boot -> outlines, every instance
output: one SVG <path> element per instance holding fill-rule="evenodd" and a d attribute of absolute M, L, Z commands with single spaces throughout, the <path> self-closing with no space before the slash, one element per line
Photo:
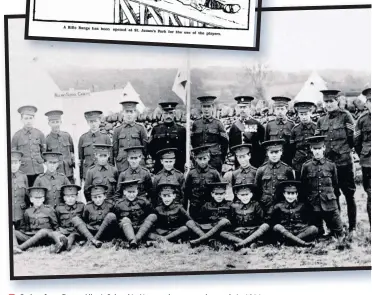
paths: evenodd
<path fill-rule="evenodd" d="M 19 254 L 23 252 L 19 247 L 18 241 L 17 240 L 14 225 L 13 228 L 13 253 L 15 254 Z"/>
<path fill-rule="evenodd" d="M 299 234 L 298 233 L 297 238 L 299 238 L 303 240 L 311 240 L 316 236 L 318 235 L 318 228 L 315 226 L 309 226 L 308 228 Z"/>
<path fill-rule="evenodd" d="M 41 240 L 48 237 L 49 235 L 49 230 L 45 229 L 42 229 L 37 232 L 30 238 L 19 246 L 19 248 L 23 251 L 35 245 Z"/>
<path fill-rule="evenodd" d="M 220 233 L 220 237 L 221 237 L 226 240 L 230 242 L 237 243 L 239 243 L 243 241 L 242 239 L 228 232 L 224 231 Z"/>
<path fill-rule="evenodd" d="M 102 242 L 101 242 L 98 240 L 96 240 L 88 229 L 86 225 L 80 217 L 76 216 L 73 219 L 72 217 L 72 222 L 79 233 L 84 236 L 87 240 L 88 241 L 93 244 L 96 248 L 100 248 L 102 246 Z"/>
<path fill-rule="evenodd" d="M 155 241 L 162 242 L 169 242 L 165 239 L 166 238 L 158 234 L 154 233 L 149 233 L 148 235 L 148 239 Z"/>
<path fill-rule="evenodd" d="M 157 216 L 154 214 L 150 214 L 150 215 L 146 217 L 146 218 L 139 228 L 135 237 L 136 237 L 137 242 L 140 242 L 143 237 L 147 234 L 152 226 L 156 221 L 157 220 Z"/>
<path fill-rule="evenodd" d="M 57 253 L 57 254 L 63 251 L 66 247 L 68 242 L 66 237 L 62 234 L 56 231 L 53 231 L 49 232 L 49 237 L 54 241 L 55 245 L 55 253 Z"/>
<path fill-rule="evenodd" d="M 199 237 L 202 237 L 204 235 L 204 231 L 198 227 L 196 223 L 192 220 L 189 220 L 186 224 L 187 227 Z"/>
<path fill-rule="evenodd" d="M 68 236 L 67 240 L 67 244 L 66 251 L 71 251 L 72 247 L 75 242 L 76 239 L 78 235 L 78 233 L 72 233 Z"/>
<path fill-rule="evenodd" d="M 225 218 L 223 218 L 210 230 L 202 236 L 200 238 L 193 240 L 190 241 L 190 245 L 193 247 L 194 247 L 207 240 L 213 236 L 223 228 L 231 224 L 229 220 Z"/>
<path fill-rule="evenodd" d="M 135 235 L 132 224 L 130 219 L 126 217 L 124 217 L 121 222 L 120 224 L 124 234 L 127 239 L 129 243 L 131 248 L 136 248 L 137 246 L 136 236 Z"/>
<path fill-rule="evenodd" d="M 183 226 L 179 228 L 174 231 L 173 231 L 164 237 L 165 239 L 169 241 L 170 240 L 175 238 L 178 237 L 184 233 L 186 233 L 188 231 L 188 227 L 187 226 Z"/>
<path fill-rule="evenodd" d="M 260 237 L 264 235 L 270 228 L 270 227 L 267 223 L 263 223 L 258 229 L 245 239 L 241 242 L 235 245 L 235 249 L 238 250 L 251 243 L 258 239 Z"/>
<path fill-rule="evenodd" d="M 113 213 L 108 213 L 105 217 L 97 232 L 94 237 L 94 239 L 99 240 L 103 233 L 112 223 L 116 222 L 116 215 Z"/>
<path fill-rule="evenodd" d="M 277 224 L 273 228 L 273 230 L 279 233 L 288 240 L 294 243 L 299 246 L 305 247 L 309 247 L 313 246 L 313 243 L 308 243 L 297 237 L 291 233 L 282 226 Z"/>

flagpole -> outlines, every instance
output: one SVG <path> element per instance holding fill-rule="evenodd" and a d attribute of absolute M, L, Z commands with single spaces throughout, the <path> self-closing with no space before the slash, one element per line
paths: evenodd
<path fill-rule="evenodd" d="M 191 112 L 191 89 L 190 58 L 190 50 L 188 47 L 187 52 L 187 66 L 186 70 L 187 74 L 186 93 L 186 164 L 188 171 L 191 169 L 190 165 L 191 145 L 191 116 L 190 118 Z"/>

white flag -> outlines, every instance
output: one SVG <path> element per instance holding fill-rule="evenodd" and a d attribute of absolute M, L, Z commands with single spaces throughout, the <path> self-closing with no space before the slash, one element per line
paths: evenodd
<path fill-rule="evenodd" d="M 172 90 L 186 105 L 187 93 L 187 88 L 188 78 L 187 71 L 183 69 L 179 69 L 175 78 L 174 84 L 173 85 Z"/>

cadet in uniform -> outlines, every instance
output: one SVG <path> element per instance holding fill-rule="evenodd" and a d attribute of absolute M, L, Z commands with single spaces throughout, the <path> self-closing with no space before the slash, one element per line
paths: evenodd
<path fill-rule="evenodd" d="M 310 222 L 318 228 L 320 234 L 324 234 L 323 224 L 323 220 L 325 221 L 327 226 L 336 237 L 341 241 L 343 237 L 343 229 L 339 210 L 337 204 L 337 198 L 335 192 L 338 188 L 337 170 L 336 165 L 325 157 L 324 154 L 326 150 L 325 143 L 326 136 L 315 136 L 307 138 L 313 154 L 313 159 L 308 161 L 303 164 L 301 175 L 301 182 L 303 187 L 303 191 L 307 193 L 307 203 L 309 203 L 312 213 L 313 220 Z"/>
<path fill-rule="evenodd" d="M 93 185 L 89 188 L 92 201 L 88 202 L 85 206 L 82 217 L 76 216 L 72 218 L 72 222 L 76 229 L 82 236 L 86 238 L 89 243 L 93 244 L 96 248 L 100 248 L 102 244 L 101 240 L 111 240 L 115 231 L 116 217 L 113 212 L 114 204 L 111 200 L 106 199 L 106 194 L 108 187 L 104 185 Z"/>
<path fill-rule="evenodd" d="M 184 204 L 183 193 L 185 179 L 184 178 L 184 174 L 174 168 L 176 160 L 177 148 L 169 148 L 158 151 L 157 156 L 160 160 L 160 162 L 164 169 L 161 170 L 154 176 L 153 183 L 154 194 L 157 195 L 157 190 L 158 192 L 157 186 L 161 183 L 173 183 L 178 184 L 176 202 Z M 155 206 L 161 203 L 159 198 L 155 198 Z"/>
<path fill-rule="evenodd" d="M 265 133 L 265 129 L 262 124 L 251 116 L 251 102 L 255 99 L 250 96 L 239 96 L 234 98 L 237 102 L 237 110 L 240 117 L 237 121 L 234 122 L 229 131 L 229 146 L 231 151 L 234 146 L 246 143 L 251 144 L 251 159 L 250 161 L 252 165 L 257 168 L 263 164 L 264 158 L 264 154 L 260 146 L 264 139 Z"/>
<path fill-rule="evenodd" d="M 198 238 L 190 241 L 190 245 L 193 247 L 197 246 L 202 243 L 207 241 L 215 236 L 220 235 L 221 230 L 231 225 L 229 218 L 231 217 L 231 202 L 225 199 L 226 195 L 226 188 L 228 184 L 227 182 L 219 182 L 215 183 L 208 183 L 209 195 L 209 201 L 204 204 L 201 209 L 201 214 L 202 218 L 200 222 L 201 224 L 197 225 L 192 221 L 187 221 L 187 226 L 195 233 L 199 236 Z"/>
<path fill-rule="evenodd" d="M 174 166 L 175 168 L 183 173 L 185 171 L 186 155 L 186 129 L 183 125 L 178 124 L 174 121 L 175 119 L 174 110 L 178 103 L 174 102 L 163 102 L 159 104 L 163 110 L 162 117 L 163 122 L 161 122 L 152 129 L 148 145 L 148 151 L 152 158 L 155 159 L 154 172 L 155 174 L 163 168 L 158 158 L 157 153 L 161 150 L 168 148 L 174 148 L 178 151 L 175 165 Z"/>
<path fill-rule="evenodd" d="M 232 172 L 231 185 L 233 186 L 248 183 L 254 183 L 257 171 L 257 169 L 250 165 L 251 153 L 251 144 L 240 144 L 242 145 L 237 145 L 232 148 L 232 150 L 235 154 L 236 159 L 239 163 L 240 167 L 236 170 Z"/>
<path fill-rule="evenodd" d="M 310 102 L 295 102 L 294 106 L 298 114 L 301 123 L 296 124 L 291 131 L 290 142 L 292 146 L 291 150 L 294 151 L 294 156 L 292 160 L 292 166 L 295 171 L 296 180 L 300 180 L 301 169 L 304 162 L 312 158 L 312 154 L 310 150 L 309 144 L 305 141 L 307 137 L 314 136 L 316 128 L 316 124 L 311 120 L 311 108 L 316 105 Z"/>
<path fill-rule="evenodd" d="M 70 134 L 64 131 L 61 131 L 60 128 L 62 122 L 61 120 L 61 116 L 63 112 L 59 110 L 53 110 L 55 111 L 50 111 L 45 114 L 48 118 L 49 125 L 51 128 L 51 132 L 47 135 L 46 140 L 46 152 L 57 152 L 62 153 L 61 161 L 58 167 L 57 172 L 64 173 L 71 183 L 75 183 L 74 176 L 75 161 L 74 154 L 74 146 L 72 138 Z"/>
<path fill-rule="evenodd" d="M 135 180 L 128 180 L 121 183 L 122 192 L 123 196 L 115 205 L 114 211 L 121 228 L 131 248 L 137 248 L 142 239 L 146 236 L 153 225 L 156 221 L 158 217 L 154 213 L 150 202 L 144 198 L 138 196 L 139 191 L 138 189 L 139 179 Z"/>
<path fill-rule="evenodd" d="M 82 217 L 84 209 L 84 203 L 76 201 L 78 197 L 78 193 L 81 189 L 79 185 L 72 184 L 61 186 L 61 196 L 65 202 L 58 205 L 55 210 L 59 226 L 58 231 L 67 237 L 67 245 L 66 250 L 70 251 L 76 239 L 80 236 L 77 232 L 72 221 L 72 219 L 76 216 Z"/>
<path fill-rule="evenodd" d="M 362 93 L 366 98 L 366 105 L 368 112 L 364 113 L 357 122 L 355 130 L 355 150 L 359 156 L 360 160 L 360 164 L 362 168 L 363 182 L 363 187 L 367 194 L 367 210 L 369 221 L 371 226 L 371 88 L 366 88 Z"/>
<path fill-rule="evenodd" d="M 33 106 L 23 106 L 18 109 L 18 111 L 21 115 L 21 119 L 24 126 L 23 128 L 15 133 L 12 139 L 11 145 L 12 149 L 15 149 L 23 153 L 22 164 L 19 170 L 27 175 L 28 181 L 29 186 L 32 186 L 34 182 L 38 175 L 44 172 L 43 160 L 41 155 L 46 149 L 46 143 L 44 134 L 39 130 L 33 127 L 35 115 L 37 108 Z"/>
<path fill-rule="evenodd" d="M 118 180 L 117 189 L 116 188 L 115 199 L 117 200 L 122 197 L 122 191 L 121 183 L 130 180 L 134 180 L 139 179 L 140 181 L 138 187 L 138 196 L 145 198 L 151 202 L 155 202 L 152 195 L 153 191 L 153 187 L 151 175 L 148 169 L 141 166 L 140 163 L 143 158 L 143 154 L 144 146 L 134 146 L 132 147 L 125 148 L 125 150 L 129 164 L 129 166 L 127 169 L 120 173 Z"/>
<path fill-rule="evenodd" d="M 275 119 L 268 122 L 265 129 L 265 140 L 283 140 L 285 141 L 283 149 L 282 161 L 290 166 L 292 163 L 292 156 L 293 151 L 291 149 L 290 142 L 290 138 L 292 129 L 295 125 L 293 121 L 289 120 L 286 115 L 288 111 L 288 104 L 291 100 L 290 98 L 278 96 L 279 97 L 271 97 L 274 102 L 274 109 Z"/>
<path fill-rule="evenodd" d="M 269 224 L 264 223 L 264 213 L 260 205 L 257 200 L 256 185 L 253 183 L 246 183 L 233 186 L 233 189 L 238 199 L 232 204 L 231 222 L 232 224 L 232 231 L 228 232 L 221 232 L 222 237 L 234 243 L 235 250 L 238 250 L 244 247 L 249 246 L 253 247 L 257 244 L 254 242 L 264 235 L 270 228 Z"/>
<path fill-rule="evenodd" d="M 64 174 L 57 172 L 57 168 L 60 162 L 61 153 L 51 152 L 44 152 L 43 156 L 45 160 L 46 166 L 47 169 L 45 173 L 39 175 L 36 179 L 34 183 L 35 187 L 39 186 L 48 188 L 45 200 L 45 204 L 50 206 L 54 208 L 61 203 L 60 190 L 63 185 L 71 184 L 67 178 Z"/>
<path fill-rule="evenodd" d="M 199 221 L 202 217 L 201 212 L 201 207 L 206 203 L 209 198 L 209 193 L 207 185 L 208 183 L 219 182 L 222 180 L 217 170 L 208 165 L 210 157 L 209 150 L 209 146 L 202 146 L 197 148 L 192 149 L 193 156 L 195 161 L 195 167 L 190 170 L 186 177 L 185 184 L 184 193 L 185 207 L 186 209 L 189 201 L 189 211 L 190 215 L 195 221 Z"/>
<path fill-rule="evenodd" d="M 357 213 L 354 195 L 356 188 L 354 180 L 353 161 L 351 150 L 354 146 L 354 124 L 353 119 L 348 111 L 339 109 L 338 104 L 339 90 L 322 90 L 324 103 L 328 113 L 324 116 L 319 118 L 315 135 L 322 135 L 326 136 L 325 145 L 326 146 L 325 157 L 335 163 L 337 168 L 338 182 L 340 188 L 346 199 L 349 224 L 349 237 L 353 238 L 355 234 Z M 340 209 L 339 198 L 341 194 L 339 188 L 335 193 L 338 199 L 338 205 Z"/>
<path fill-rule="evenodd" d="M 214 99 L 215 101 L 216 97 L 212 96 L 197 97 L 201 104 L 202 118 L 195 120 L 192 125 L 191 134 L 191 144 L 194 149 L 201 146 L 210 145 L 210 165 L 214 168 L 220 173 L 227 154 L 228 146 L 228 139 L 226 131 L 224 125 L 217 119 L 213 117 Z"/>
<path fill-rule="evenodd" d="M 108 187 L 106 194 L 106 198 L 113 199 L 116 190 L 118 178 L 118 172 L 116 168 L 108 163 L 111 152 L 112 145 L 100 144 L 94 144 L 93 147 L 94 153 L 96 160 L 96 164 L 95 164 L 89 168 L 86 175 L 86 179 L 84 185 L 84 194 L 87 201 L 91 201 L 88 188 L 92 185 L 102 184 Z"/>
<path fill-rule="evenodd" d="M 143 152 L 144 156 L 141 161 L 141 165 L 145 167 L 145 159 L 147 147 L 147 141 L 148 139 L 146 130 L 142 124 L 135 122 L 136 116 L 136 106 L 138 102 L 129 100 L 121 102 L 123 110 L 123 123 L 118 127 L 114 129 L 113 138 L 113 160 L 112 165 L 115 161 L 119 174 L 124 171 L 130 166 L 127 160 L 127 153 L 126 148 L 136 146 L 143 146 L 144 150 Z"/>
<path fill-rule="evenodd" d="M 314 246 L 314 242 L 308 242 L 312 240 L 318 235 L 318 228 L 313 225 L 309 225 L 310 217 L 311 214 L 303 201 L 299 199 L 299 195 L 301 182 L 297 181 L 282 181 L 277 188 L 277 193 L 278 199 L 284 199 L 274 206 L 272 218 L 273 231 L 278 234 L 279 237 L 284 239 L 292 244 L 304 247 L 310 247 Z"/>
<path fill-rule="evenodd" d="M 161 204 L 155 208 L 155 213 L 158 217 L 157 219 L 155 233 L 152 233 L 148 236 L 152 239 L 158 239 L 162 240 L 171 241 L 184 236 L 184 234 L 188 232 L 188 228 L 186 224 L 191 218 L 182 205 L 174 201 L 176 200 L 179 187 L 179 184 L 176 182 L 160 182 L 157 187 L 157 191 L 161 200 Z"/>
<path fill-rule="evenodd" d="M 283 146 L 286 142 L 283 140 L 271 140 L 263 143 L 261 146 L 267 150 L 268 161 L 258 168 L 256 176 L 255 182 L 259 190 L 262 194 L 259 199 L 261 206 L 264 211 L 266 220 L 270 220 L 272 212 L 273 207 L 277 202 L 276 198 L 275 193 L 276 188 L 279 183 L 285 180 L 294 180 L 294 174 L 292 168 L 285 163 L 280 160 L 283 153 Z"/>
<path fill-rule="evenodd" d="M 19 246 L 15 244 L 15 253 L 21 252 L 41 242 L 45 242 L 52 238 L 55 244 L 55 252 L 59 253 L 64 250 L 67 244 L 67 240 L 65 236 L 57 232 L 58 227 L 58 223 L 55 211 L 52 207 L 43 204 L 47 190 L 45 187 L 31 187 L 27 189 L 30 196 L 30 200 L 33 206 L 29 208 L 25 211 L 21 230 L 16 230 L 15 233 L 17 240 L 22 243 Z"/>
<path fill-rule="evenodd" d="M 110 137 L 106 134 L 101 133 L 99 129 L 100 123 L 100 117 L 102 113 L 101 111 L 90 111 L 84 113 L 86 119 L 89 125 L 90 129 L 89 131 L 80 136 L 78 146 L 78 151 L 80 171 L 80 178 L 85 180 L 88 169 L 95 164 L 95 160 L 93 148 L 93 145 L 98 144 L 104 144 L 111 145 Z"/>

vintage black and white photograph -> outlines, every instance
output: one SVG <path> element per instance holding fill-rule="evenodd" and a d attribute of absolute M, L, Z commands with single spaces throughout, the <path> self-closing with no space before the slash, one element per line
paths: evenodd
<path fill-rule="evenodd" d="M 327 10 L 263 12 L 263 49 L 259 52 L 238 52 L 160 47 L 23 40 L 25 18 L 7 18 L 8 105 L 9 217 L 11 256 L 11 279 L 156 275 L 256 272 L 369 269 L 371 264 L 370 122 L 371 80 L 370 61 L 370 9 Z M 316 23 L 309 27 L 310 21 L 315 19 Z"/>
<path fill-rule="evenodd" d="M 251 0 L 136 0 L 28 0 L 28 17 L 27 36 L 33 39 L 38 37 L 80 39 L 91 39 L 107 41 L 138 42 L 144 42 L 150 45 L 158 43 L 207 47 L 253 48 L 257 48 L 256 39 L 256 6 L 261 5 L 261 1 Z"/>

